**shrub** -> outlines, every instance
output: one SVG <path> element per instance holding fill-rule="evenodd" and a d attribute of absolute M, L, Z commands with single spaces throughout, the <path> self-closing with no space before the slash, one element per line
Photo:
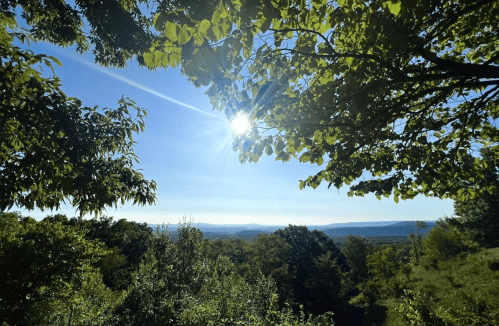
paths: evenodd
<path fill-rule="evenodd" d="M 415 326 L 482 326 L 486 325 L 495 326 L 499 325 L 499 316 L 492 313 L 493 309 L 480 295 L 475 295 L 462 292 L 463 301 L 457 301 L 455 305 L 451 307 L 437 307 L 435 301 L 430 294 L 420 291 L 416 291 L 406 290 L 405 293 L 404 303 L 396 310 L 408 325 Z"/>
<path fill-rule="evenodd" d="M 447 325 L 439 315 L 439 311 L 435 307 L 435 301 L 430 295 L 424 292 L 420 291 L 405 290 L 404 303 L 396 310 L 406 323 L 407 325 L 416 326 L 425 326 L 429 325 L 436 326 L 445 326 Z"/>

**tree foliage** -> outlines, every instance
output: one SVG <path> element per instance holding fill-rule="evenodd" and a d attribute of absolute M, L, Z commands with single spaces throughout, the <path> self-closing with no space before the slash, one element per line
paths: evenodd
<path fill-rule="evenodd" d="M 283 290 L 288 280 L 288 260 L 291 250 L 291 246 L 282 238 L 274 234 L 258 234 L 258 236 L 249 244 L 247 258 L 244 267 L 246 276 L 251 279 L 255 279 L 260 275 L 267 277 L 271 277 L 276 281 L 277 289 Z"/>
<path fill-rule="evenodd" d="M 62 45 L 77 44 L 79 51 L 85 51 L 93 44 L 97 62 L 106 65 L 122 66 L 135 55 L 140 63 L 152 68 L 181 66 L 182 72 L 197 86 L 208 86 L 208 93 L 215 108 L 225 111 L 230 120 L 241 111 L 250 117 L 253 127 L 250 132 L 235 139 L 234 149 L 241 152 L 240 162 L 255 162 L 265 153 L 285 162 L 293 157 L 322 167 L 318 173 L 300 181 L 300 187 L 316 187 L 322 182 L 334 187 L 350 186 L 349 196 L 373 193 L 379 198 L 392 195 L 395 200 L 413 198 L 418 194 L 463 200 L 494 189 L 483 173 L 487 166 L 498 166 L 499 134 L 494 122 L 499 116 L 497 108 L 499 63 L 497 28 L 498 3 L 491 0 L 416 0 L 378 1 L 342 0 L 332 2 L 317 0 L 308 2 L 292 0 L 272 1 L 160 1 L 154 5 L 145 1 L 56 3 L 47 9 L 40 1 L 19 2 L 33 37 Z M 10 1 L 2 4 L 4 12 L 13 11 L 18 2 Z M 86 18 L 91 28 L 87 35 L 83 30 L 82 23 Z M 491 154 L 487 157 L 480 154 L 478 148 L 487 148 Z M 474 181 L 464 187 L 458 185 L 460 180 Z"/>
<path fill-rule="evenodd" d="M 463 242 L 462 237 L 455 228 L 451 226 L 443 220 L 439 220 L 437 227 L 432 228 L 426 235 L 423 241 L 422 245 L 424 249 L 424 255 L 422 258 L 422 265 L 432 265 L 432 263 L 439 260 L 444 261 L 467 249 Z"/>
<path fill-rule="evenodd" d="M 230 120 L 237 112 L 243 112 L 251 118 L 253 130 L 235 140 L 234 149 L 240 151 L 240 162 L 256 162 L 264 152 L 286 163 L 291 157 L 322 166 L 321 171 L 300 182 L 300 187 L 310 186 L 316 188 L 322 181 L 339 188 L 345 184 L 350 186 L 350 195 L 373 193 L 380 197 L 393 195 L 395 200 L 412 198 L 419 194 L 447 198 L 469 198 L 492 188 L 482 172 L 487 165 L 496 164 L 499 153 L 499 131 L 493 122 L 499 118 L 497 101 L 499 93 L 499 61 L 497 28 L 498 2 L 490 0 L 434 0 L 362 1 L 358 0 L 320 1 L 250 1 L 228 0 L 206 10 L 205 18 L 200 19 L 186 10 L 158 10 L 154 20 L 154 26 L 159 35 L 143 55 L 144 63 L 151 68 L 182 65 L 182 71 L 198 86 L 209 86 L 207 92 L 215 108 L 225 111 Z M 492 160 L 483 157 L 476 150 L 486 146 L 491 152 Z M 458 187 L 456 180 L 471 180 L 475 182 L 467 188 Z M 464 166 L 466 157 L 471 154 L 476 158 Z"/>
<path fill-rule="evenodd" d="M 408 325 L 417 326 L 429 325 L 442 326 L 446 325 L 445 323 L 439 315 L 442 309 L 437 309 L 434 299 L 427 293 L 419 291 L 405 290 L 404 303 L 400 305 L 399 309 L 397 311 Z"/>
<path fill-rule="evenodd" d="M 8 4 L 3 1 L 0 10 L 0 55 L 2 59 L 0 70 L 0 182 L 2 186 L 0 193 L 0 212 L 15 206 L 30 209 L 57 209 L 66 199 L 82 214 L 90 212 L 100 213 L 106 206 L 115 206 L 129 200 L 142 205 L 153 203 L 155 199 L 156 182 L 145 180 L 143 175 L 134 169 L 133 163 L 139 161 L 134 151 L 133 133 L 144 131 L 144 122 L 147 112 L 128 98 L 121 98 L 116 109 L 82 107 L 79 100 L 65 95 L 60 89 L 61 83 L 57 77 L 46 78 L 36 67 L 43 65 L 49 68 L 54 64 L 62 65 L 56 58 L 35 53 L 13 45 L 14 40 L 29 41 L 32 35 L 19 29 L 12 13 L 7 10 Z M 23 12 L 38 26 L 57 19 L 50 11 L 35 5 L 31 8 L 38 13 Z M 33 30 L 34 35 L 43 34 L 44 28 Z M 136 111 L 136 115 L 131 114 L 130 110 Z M 60 39 L 61 45 L 68 45 Z"/>
<path fill-rule="evenodd" d="M 249 282 L 239 274 L 235 264 L 231 262 L 228 255 L 204 256 L 207 244 L 203 241 L 201 232 L 187 224 L 181 224 L 177 230 L 175 242 L 167 232 L 157 233 L 152 240 L 150 249 L 134 276 L 134 280 L 123 303 L 117 308 L 115 325 L 249 325 L 262 326 L 271 324 L 286 326 L 297 325 L 334 325 L 329 314 L 317 317 L 311 316 L 307 318 L 303 312 L 298 317 L 290 311 L 280 309 L 277 305 L 278 297 L 273 279 L 264 277 L 260 272 L 260 277 L 251 278 Z"/>
<path fill-rule="evenodd" d="M 499 246 L 499 237 L 496 231 L 499 229 L 499 202 L 496 191 L 494 195 L 490 195 L 480 196 L 472 200 L 459 202 L 455 202 L 454 206 L 456 215 L 459 215 L 451 223 L 457 227 L 461 231 L 476 245 L 483 247 L 493 248 Z"/>
<path fill-rule="evenodd" d="M 397 310 L 407 324 L 413 326 L 424 326 L 429 325 L 442 326 L 489 325 L 494 326 L 499 324 L 499 319 L 497 315 L 495 316 L 490 313 L 493 308 L 483 299 L 475 295 L 462 292 L 463 305 L 459 308 L 455 307 L 446 307 L 437 305 L 434 298 L 429 294 L 423 291 L 405 290 L 404 302 Z"/>
<path fill-rule="evenodd" d="M 350 269 L 349 275 L 353 282 L 359 283 L 367 279 L 369 271 L 367 263 L 367 256 L 372 252 L 372 246 L 370 246 L 365 238 L 358 236 L 348 235 L 347 239 L 343 245 L 341 251 L 345 256 Z"/>
<path fill-rule="evenodd" d="M 145 223 L 141 224 L 123 219 L 114 222 L 113 217 L 101 216 L 97 219 L 88 219 L 74 218 L 68 219 L 68 217 L 62 214 L 56 214 L 45 217 L 44 221 L 54 222 L 80 229 L 85 233 L 85 238 L 89 241 L 95 241 L 102 242 L 107 248 L 107 254 L 102 257 L 95 265 L 100 271 L 103 277 L 104 283 L 110 288 L 114 290 L 126 290 L 131 283 L 132 279 L 132 274 L 139 265 L 145 254 L 149 249 L 150 242 L 153 235 L 152 229 Z"/>
<path fill-rule="evenodd" d="M 150 22 L 138 6 L 143 5 L 148 1 L 115 1 L 111 0 L 97 1 L 76 1 L 69 3 L 65 1 L 47 1 L 33 0 L 27 1 L 9 0 L 2 2 L 0 9 L 5 14 L 13 16 L 19 6 L 22 11 L 20 15 L 26 22 L 29 27 L 29 31 L 34 39 L 48 42 L 62 46 L 76 45 L 77 52 L 82 53 L 91 49 L 95 56 L 97 62 L 103 65 L 121 67 L 125 66 L 127 60 L 147 49 L 152 39 L 153 34 L 149 30 Z M 90 27 L 88 31 L 85 26 Z"/>
<path fill-rule="evenodd" d="M 277 230 L 273 234 L 285 240 L 287 244 L 291 247 L 289 256 L 286 260 L 288 269 L 288 273 L 283 275 L 286 285 L 281 293 L 281 304 L 286 301 L 296 305 L 302 304 L 306 310 L 319 314 L 335 309 L 341 288 L 341 282 L 340 278 L 341 272 L 347 271 L 348 267 L 345 257 L 336 246 L 333 241 L 322 232 L 315 230 L 311 231 L 305 226 L 300 226 L 290 225 L 284 229 Z M 324 278 L 325 274 L 329 277 Z"/>
<path fill-rule="evenodd" d="M 400 285 L 396 277 L 401 266 L 401 262 L 397 258 L 395 250 L 392 246 L 385 246 L 367 256 L 369 272 L 371 279 L 368 281 L 374 282 L 377 292 L 384 297 L 398 294 Z M 371 287 L 368 283 L 367 288 Z"/>
<path fill-rule="evenodd" d="M 24 218 L 14 213 L 0 213 L 0 302 L 0 323 L 10 325 L 102 325 L 112 314 L 114 307 L 122 300 L 121 292 L 114 293 L 103 284 L 101 274 L 91 266 L 107 253 L 101 243 L 87 241 L 84 237 L 84 232 L 77 228 L 63 225 L 59 222 L 42 221 L 38 222 L 30 218 Z"/>
<path fill-rule="evenodd" d="M 485 193 L 475 198 L 466 200 L 457 200 L 454 204 L 455 217 L 447 220 L 449 224 L 455 227 L 465 235 L 470 240 L 473 245 L 483 247 L 493 248 L 499 246 L 499 236 L 497 232 L 499 228 L 499 168 L 490 165 L 484 172 L 484 174 L 496 188 L 490 193 Z M 491 153 L 486 152 L 486 156 Z"/>

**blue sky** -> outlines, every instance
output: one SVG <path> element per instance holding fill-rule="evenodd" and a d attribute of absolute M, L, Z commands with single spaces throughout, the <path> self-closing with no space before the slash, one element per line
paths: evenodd
<path fill-rule="evenodd" d="M 141 159 L 137 166 L 146 177 L 158 183 L 157 202 L 154 206 L 136 207 L 129 203 L 116 209 L 108 208 L 107 215 L 139 222 L 155 223 L 177 223 L 183 215 L 190 216 L 194 222 L 220 224 L 240 224 L 253 223 L 273 225 L 301 224 L 314 225 L 348 222 L 402 220 L 433 220 L 453 214 L 453 201 L 422 197 L 396 204 L 392 198 L 379 201 L 373 196 L 348 198 L 346 187 L 339 190 L 322 185 L 316 189 L 299 190 L 299 181 L 319 171 L 319 167 L 293 160 L 287 163 L 278 162 L 264 154 L 258 163 L 241 165 L 238 159 L 238 153 L 232 151 L 230 127 L 223 112 L 214 111 L 203 89 L 196 89 L 177 69 L 161 70 L 151 72 L 133 62 L 125 69 L 106 69 L 94 64 L 91 52 L 81 57 L 70 48 L 64 49 L 45 44 L 37 44 L 31 47 L 35 53 L 43 53 L 56 56 L 65 66 L 56 68 L 56 75 L 62 79 L 62 89 L 66 94 L 80 99 L 84 106 L 115 107 L 122 94 L 137 102 L 138 106 L 148 109 L 145 132 L 137 137 L 136 153 Z M 56 212 L 34 210 L 22 213 L 37 218 L 41 218 Z M 73 207 L 66 205 L 59 212 L 70 216 L 76 215 Z"/>

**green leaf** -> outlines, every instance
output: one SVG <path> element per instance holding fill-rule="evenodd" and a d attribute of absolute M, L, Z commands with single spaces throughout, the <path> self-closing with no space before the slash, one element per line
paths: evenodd
<path fill-rule="evenodd" d="M 213 13 L 211 21 L 214 25 L 218 25 L 220 21 L 220 12 L 217 10 Z"/>
<path fill-rule="evenodd" d="M 181 45 L 182 45 L 188 42 L 191 38 L 191 36 L 188 31 L 185 27 L 186 26 L 182 26 L 180 30 L 180 32 L 178 36 L 178 44 Z"/>
<path fill-rule="evenodd" d="M 143 55 L 144 61 L 147 67 L 154 67 L 154 54 L 152 53 L 144 53 Z"/>
<path fill-rule="evenodd" d="M 162 65 L 164 53 L 161 51 L 156 50 L 155 52 L 154 50 L 154 66 L 158 67 Z"/>
<path fill-rule="evenodd" d="M 260 28 L 261 32 L 264 33 L 270 28 L 272 21 L 272 20 L 267 18 L 261 25 Z"/>
<path fill-rule="evenodd" d="M 394 3 L 393 1 L 389 1 L 384 3 L 384 6 L 388 7 L 389 10 L 393 15 L 398 16 L 400 12 L 401 8 L 401 4 L 400 0 L 398 2 Z"/>
<path fill-rule="evenodd" d="M 203 34 L 199 33 L 194 33 L 193 35 L 194 41 L 196 45 L 202 45 L 204 42 L 204 38 Z"/>
<path fill-rule="evenodd" d="M 171 53 L 169 57 L 169 62 L 172 67 L 176 67 L 180 65 L 181 61 L 181 54 L 177 53 Z"/>
<path fill-rule="evenodd" d="M 161 66 L 164 67 L 168 67 L 169 65 L 169 55 L 167 53 L 163 53 L 162 57 Z"/>
<path fill-rule="evenodd" d="M 153 25 L 157 31 L 161 31 L 162 30 L 167 18 L 165 17 L 168 16 L 164 13 L 163 12 L 156 14 L 154 18 L 153 19 Z"/>
<path fill-rule="evenodd" d="M 204 36 L 205 36 L 207 32 L 211 25 L 210 21 L 209 21 L 205 19 L 199 23 L 198 31 Z"/>
<path fill-rule="evenodd" d="M 61 66 L 62 68 L 63 65 L 56 57 L 52 56 L 46 56 L 59 66 Z"/>
<path fill-rule="evenodd" d="M 175 23 L 168 21 L 167 21 L 165 25 L 165 36 L 173 42 L 177 41 L 177 26 Z"/>
<path fill-rule="evenodd" d="M 278 140 L 275 145 L 276 152 L 280 152 L 284 149 L 285 145 L 283 141 L 282 140 Z"/>
<path fill-rule="evenodd" d="M 221 5 L 220 5 L 218 9 L 216 9 L 220 11 L 220 15 L 218 16 L 223 19 L 228 17 L 228 12 L 225 6 Z"/>
<path fill-rule="evenodd" d="M 282 21 L 281 20 L 277 18 L 273 18 L 272 21 L 272 28 L 277 30 L 280 29 Z"/>
<path fill-rule="evenodd" d="M 221 39 L 222 35 L 220 30 L 219 27 L 214 25 L 211 29 L 216 39 L 217 40 Z"/>

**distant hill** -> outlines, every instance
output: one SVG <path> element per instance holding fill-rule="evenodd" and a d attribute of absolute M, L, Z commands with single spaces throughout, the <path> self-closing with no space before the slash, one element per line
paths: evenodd
<path fill-rule="evenodd" d="M 254 234 L 267 233 L 267 234 L 272 232 L 262 230 L 260 229 L 255 230 L 251 229 L 253 230 L 246 230 L 240 231 L 236 234 Z"/>
<path fill-rule="evenodd" d="M 328 236 L 345 236 L 349 234 L 365 236 L 394 236 L 407 235 L 411 228 L 415 231 L 414 221 L 374 221 L 370 222 L 358 222 L 336 223 L 325 225 L 311 225 L 307 227 L 311 230 L 317 230 L 325 232 Z M 232 234 L 251 235 L 262 233 L 271 233 L 279 229 L 283 229 L 287 225 L 272 225 L 250 224 L 224 224 L 192 223 L 192 226 L 201 230 L 206 235 L 212 236 L 216 234 L 223 234 L 228 235 Z M 423 232 L 427 232 L 435 225 L 435 221 L 424 221 L 429 227 Z M 176 234 L 177 224 L 168 225 L 168 230 L 173 231 L 171 232 Z M 156 224 L 149 224 L 150 227 L 156 230 Z"/>
<path fill-rule="evenodd" d="M 369 222 L 356 222 L 338 223 L 334 223 L 326 225 L 312 226 L 308 226 L 311 230 L 315 229 L 320 231 L 333 228 L 348 227 L 374 227 L 392 225 L 396 223 L 406 223 L 402 221 L 371 221 Z"/>
<path fill-rule="evenodd" d="M 350 235 L 359 235 L 364 237 L 379 236 L 407 236 L 411 230 L 414 232 L 418 232 L 414 225 L 414 222 L 400 222 L 391 225 L 383 226 L 361 227 L 347 227 L 333 228 L 322 231 L 330 237 Z M 432 221 L 425 221 L 427 228 L 423 229 L 421 233 L 425 234 L 435 227 L 436 223 Z"/>
<path fill-rule="evenodd" d="M 415 227 L 415 225 L 416 221 L 402 221 L 389 225 L 392 226 L 397 226 L 395 227 L 410 225 L 414 227 Z M 435 221 L 422 221 L 425 223 L 429 226 L 433 226 L 432 227 L 436 225 Z"/>

